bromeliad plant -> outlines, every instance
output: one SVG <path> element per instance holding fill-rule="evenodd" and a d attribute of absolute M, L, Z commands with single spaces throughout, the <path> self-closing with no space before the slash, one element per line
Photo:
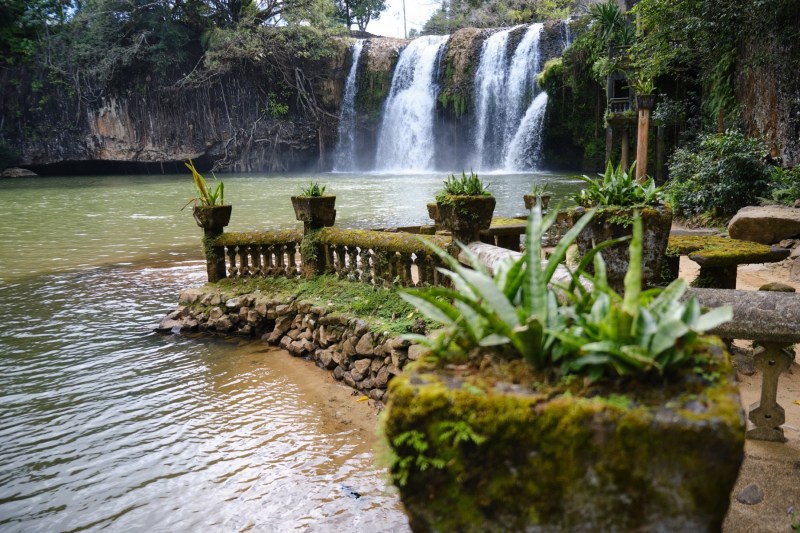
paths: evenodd
<path fill-rule="evenodd" d="M 532 211 L 526 235 L 526 253 L 518 260 L 501 263 L 492 276 L 466 247 L 462 247 L 474 269 L 467 268 L 438 248 L 431 247 L 451 268 L 439 270 L 453 281 L 453 289 L 435 288 L 405 292 L 402 297 L 430 318 L 446 325 L 445 331 L 434 339 L 418 336 L 408 336 L 413 340 L 429 347 L 436 357 L 466 359 L 488 349 L 508 359 L 523 358 L 539 371 L 552 371 L 559 375 L 576 374 L 594 378 L 652 374 L 663 375 L 695 363 L 695 355 L 705 342 L 701 334 L 732 318 L 731 308 L 719 308 L 703 314 L 696 299 L 681 301 L 687 288 L 685 281 L 678 279 L 665 289 L 641 290 L 642 229 L 639 217 L 634 218 L 634 234 L 630 245 L 631 265 L 625 280 L 625 296 L 620 296 L 607 284 L 604 263 L 599 251 L 620 241 L 609 241 L 593 249 L 569 275 L 569 282 L 554 281 L 554 275 L 568 248 L 594 214 L 590 212 L 579 219 L 545 263 L 540 258 L 542 235 L 555 220 L 556 212 L 542 218 L 540 207 L 536 206 Z M 592 261 L 596 270 L 593 276 L 585 271 Z M 585 280 L 591 281 L 592 289 L 584 286 Z"/>
<path fill-rule="evenodd" d="M 634 207 L 655 206 L 663 203 L 662 198 L 662 189 L 657 187 L 652 177 L 648 177 L 643 183 L 639 183 L 634 177 L 635 173 L 635 161 L 627 173 L 620 164 L 615 168 L 609 160 L 604 174 L 597 174 L 603 179 L 594 179 L 587 176 L 579 176 L 580 179 L 587 183 L 587 187 L 573 195 L 572 199 L 579 205 L 585 208 L 607 206 Z"/>
<path fill-rule="evenodd" d="M 452 174 L 443 182 L 444 188 L 435 196 L 437 203 L 445 203 L 448 196 L 490 196 L 491 194 L 474 171 L 468 177 L 463 170 L 460 178 Z"/>
<path fill-rule="evenodd" d="M 311 181 L 308 187 L 300 187 L 301 191 L 299 196 L 304 197 L 323 197 L 327 186 L 320 186 L 318 182 L 314 181 Z"/>
<path fill-rule="evenodd" d="M 199 204 L 203 206 L 210 207 L 220 206 L 224 204 L 224 184 L 220 179 L 213 191 L 208 185 L 205 179 L 195 168 L 192 161 L 190 160 L 184 164 L 192 173 L 198 196 L 189 201 L 186 205 L 194 203 L 195 205 Z"/>

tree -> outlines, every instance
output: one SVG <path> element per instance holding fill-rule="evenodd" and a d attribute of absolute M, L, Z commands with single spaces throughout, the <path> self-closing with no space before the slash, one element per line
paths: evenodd
<path fill-rule="evenodd" d="M 366 27 L 372 19 L 378 19 L 380 15 L 387 7 L 385 0 L 337 0 L 336 5 L 336 10 L 337 18 L 346 25 L 348 29 L 356 22 L 360 31 L 366 31 Z"/>

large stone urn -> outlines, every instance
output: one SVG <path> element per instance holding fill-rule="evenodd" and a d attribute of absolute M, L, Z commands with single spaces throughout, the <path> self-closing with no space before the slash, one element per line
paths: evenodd
<path fill-rule="evenodd" d="M 297 220 L 303 221 L 305 231 L 329 227 L 334 225 L 336 214 L 335 206 L 336 196 L 329 195 L 327 196 L 292 196 L 291 199 Z"/>
<path fill-rule="evenodd" d="M 193 216 L 198 226 L 204 229 L 219 229 L 221 234 L 222 229 L 229 224 L 232 212 L 232 205 L 210 206 L 197 205 L 193 207 Z"/>
<path fill-rule="evenodd" d="M 491 226 L 492 218 L 497 199 L 490 195 L 480 196 L 447 196 L 441 201 L 437 201 L 439 216 L 442 226 L 451 231 L 454 239 L 465 244 L 478 240 L 480 231 L 487 229 Z"/>
<path fill-rule="evenodd" d="M 656 207 L 639 208 L 643 227 L 642 272 L 642 282 L 645 287 L 657 286 L 661 277 L 661 265 L 666 263 L 665 257 L 672 221 L 672 211 L 669 206 L 661 205 Z M 592 221 L 579 235 L 576 242 L 581 257 L 595 245 L 609 240 L 632 235 L 633 208 L 609 206 L 598 208 Z M 619 292 L 624 288 L 624 277 L 628 270 L 629 258 L 629 242 L 626 241 L 604 249 L 601 253 L 606 265 L 609 285 Z M 572 213 L 573 220 L 577 219 L 586 211 L 582 208 L 576 208 Z"/>
<path fill-rule="evenodd" d="M 523 531 L 546 532 L 650 531 L 719 531 L 729 506 L 730 496 L 744 455 L 745 421 L 729 358 L 719 343 L 705 373 L 689 370 L 668 384 L 611 384 L 606 389 L 572 390 L 567 386 L 531 388 L 483 374 L 483 368 L 472 375 L 460 368 L 417 369 L 395 377 L 390 386 L 383 429 L 391 454 L 391 472 L 414 531 Z"/>

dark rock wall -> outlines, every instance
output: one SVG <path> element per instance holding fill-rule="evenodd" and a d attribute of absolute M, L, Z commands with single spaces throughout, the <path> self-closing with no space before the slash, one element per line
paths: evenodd
<path fill-rule="evenodd" d="M 168 163 L 193 158 L 222 171 L 281 171 L 325 168 L 336 140 L 337 113 L 341 98 L 343 65 L 347 57 L 347 46 L 343 44 L 339 56 L 318 65 L 312 89 L 322 112 L 312 113 L 300 106 L 294 96 L 286 93 L 284 86 L 263 72 L 242 68 L 197 87 L 185 87 L 163 80 L 153 80 L 149 75 L 127 80 L 124 86 L 98 88 L 95 92 L 48 80 L 43 71 L 33 68 L 4 70 L 0 75 L 0 85 L 3 89 L 0 105 L 0 142 L 21 154 L 21 164 L 46 173 L 49 165 L 64 168 L 63 162 L 79 163 L 77 170 L 102 162 Z M 136 168 L 122 165 L 121 170 Z"/>
<path fill-rule="evenodd" d="M 771 156 L 785 166 L 800 166 L 800 42 L 775 35 L 763 34 L 751 38 L 740 47 L 738 75 L 736 79 L 736 92 L 747 134 L 764 138 L 770 146 Z M 800 12 L 798 12 L 793 23 L 800 25 Z M 786 29 L 777 28 L 775 33 Z"/>

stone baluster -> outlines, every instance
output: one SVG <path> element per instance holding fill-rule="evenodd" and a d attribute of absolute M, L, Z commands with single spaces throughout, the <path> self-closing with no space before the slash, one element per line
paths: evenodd
<path fill-rule="evenodd" d="M 276 274 L 274 264 L 273 257 L 274 249 L 274 245 L 265 245 L 263 248 L 263 255 L 262 270 L 265 275 L 271 276 Z"/>
<path fill-rule="evenodd" d="M 261 267 L 261 258 L 263 245 L 251 245 L 249 248 L 250 254 L 251 270 L 251 274 L 255 276 L 263 276 L 264 274 Z"/>
<path fill-rule="evenodd" d="M 337 275 L 339 279 L 345 279 L 347 270 L 346 268 L 345 247 L 341 245 L 335 245 L 334 251 L 336 258 L 336 269 Z"/>
<path fill-rule="evenodd" d="M 289 267 L 287 273 L 288 277 L 298 277 L 301 273 L 301 268 L 298 264 L 298 256 L 299 248 L 298 243 L 292 242 L 287 245 L 288 249 L 288 261 Z"/>
<path fill-rule="evenodd" d="M 227 258 L 228 264 L 228 275 L 231 277 L 235 277 L 238 275 L 238 271 L 236 263 L 237 247 L 235 246 L 228 246 L 225 250 Z"/>
<path fill-rule="evenodd" d="M 323 251 L 325 264 L 324 265 L 324 271 L 327 273 L 335 272 L 334 245 L 323 245 Z"/>
<path fill-rule="evenodd" d="M 404 253 L 398 255 L 400 263 L 399 267 L 401 272 L 400 276 L 402 285 L 406 287 L 414 285 L 412 270 L 413 259 L 411 253 Z"/>
<path fill-rule="evenodd" d="M 240 245 L 238 248 L 238 252 L 240 264 L 239 269 L 239 277 L 245 277 L 250 275 L 249 260 L 248 262 L 250 251 L 250 246 L 246 245 Z"/>
<path fill-rule="evenodd" d="M 358 258 L 359 252 L 357 246 L 349 246 L 347 249 L 347 256 L 348 266 L 347 270 L 348 278 L 352 280 L 356 281 L 360 279 L 358 268 Z"/>
<path fill-rule="evenodd" d="M 285 250 L 285 244 L 274 244 L 275 254 L 275 264 L 276 274 L 281 275 L 286 275 Z"/>

